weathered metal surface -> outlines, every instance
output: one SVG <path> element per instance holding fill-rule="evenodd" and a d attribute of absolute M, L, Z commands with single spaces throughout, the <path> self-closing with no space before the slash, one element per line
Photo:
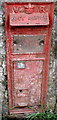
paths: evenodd
<path fill-rule="evenodd" d="M 33 26 L 42 25 L 49 25 L 49 18 L 48 13 L 39 13 L 35 14 L 35 13 L 30 14 L 28 13 L 29 14 L 25 13 L 12 13 L 14 14 L 10 14 L 10 25 L 13 26 L 29 26 L 33 25 L 31 26 L 35 25 Z"/>
<path fill-rule="evenodd" d="M 42 52 L 44 51 L 44 46 L 45 36 L 43 35 L 14 35 L 14 43 L 13 41 L 14 45 L 14 53 L 34 53 L 37 52 L 35 53 Z"/>
<path fill-rule="evenodd" d="M 15 93 L 13 94 L 14 100 L 14 105 L 17 106 L 22 106 L 20 107 L 25 106 L 36 106 L 40 104 L 41 92 L 41 88 L 43 77 L 43 61 L 26 61 L 26 69 L 25 67 L 25 69 L 21 68 L 23 69 L 19 68 L 19 70 L 17 66 L 16 67 L 17 62 L 14 62 L 14 66 L 13 79 L 13 85 L 14 83 L 13 87 L 14 86 L 13 92 Z M 25 62 L 25 61 L 21 61 L 21 62 Z"/>
<path fill-rule="evenodd" d="M 35 112 L 35 110 L 39 111 L 39 105 L 43 105 L 44 103 L 44 108 L 45 110 L 47 92 L 48 80 L 49 62 L 50 55 L 51 37 L 51 31 L 53 19 L 54 9 L 54 4 L 51 2 L 41 3 L 43 2 L 35 3 L 37 2 L 32 3 L 26 2 L 28 3 L 5 3 L 5 11 L 6 21 L 5 25 L 6 29 L 6 51 L 7 69 L 8 84 L 9 102 L 9 108 L 12 108 L 9 110 L 10 114 L 29 113 Z M 23 15 L 24 17 L 23 22 L 22 19 Z M 29 108 L 31 105 L 32 109 Z M 22 16 L 20 19 L 20 15 Z M 30 19 L 30 20 L 27 19 L 31 18 Z M 29 23 L 29 25 L 26 24 Z M 16 23 L 15 21 L 16 18 Z M 38 25 L 35 24 L 37 23 Z M 31 20 L 32 19 L 34 20 Z"/>

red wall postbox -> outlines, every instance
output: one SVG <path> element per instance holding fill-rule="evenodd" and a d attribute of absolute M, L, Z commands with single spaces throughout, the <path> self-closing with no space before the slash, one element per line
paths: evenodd
<path fill-rule="evenodd" d="M 9 110 L 10 114 L 26 113 L 30 113 L 35 112 L 35 110 L 39 111 L 39 106 L 44 105 L 45 108 L 46 102 L 47 91 L 48 81 L 49 61 L 50 56 L 51 38 L 51 33 L 53 20 L 54 8 L 54 3 L 52 2 L 42 2 L 31 3 L 27 2 L 28 3 L 5 3 L 5 16 L 6 20 L 5 24 L 6 38 L 6 49 L 7 67 L 8 86 L 9 102 Z M 32 107 L 32 109 L 29 108 Z"/>

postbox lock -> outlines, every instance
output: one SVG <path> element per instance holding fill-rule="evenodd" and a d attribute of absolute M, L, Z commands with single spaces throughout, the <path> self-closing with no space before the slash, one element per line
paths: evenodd
<path fill-rule="evenodd" d="M 19 91 L 22 92 L 21 88 Z"/>

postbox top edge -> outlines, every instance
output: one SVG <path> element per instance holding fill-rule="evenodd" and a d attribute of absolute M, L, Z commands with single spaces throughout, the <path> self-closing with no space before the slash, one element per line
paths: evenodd
<path fill-rule="evenodd" d="M 14 2 L 6 2 L 4 3 L 4 7 L 7 7 L 7 5 L 24 5 L 28 3 L 28 4 L 31 3 L 35 5 L 37 4 L 37 5 L 41 4 L 39 5 L 46 5 L 50 4 L 48 5 L 54 4 L 57 0 L 55 1 L 51 2 L 53 1 L 47 1 L 41 2 L 43 1 L 34 2 L 30 1 L 29 3 L 29 1 L 25 2 L 16 2 L 18 1 Z"/>
<path fill-rule="evenodd" d="M 17 2 L 18 1 L 14 2 L 6 2 L 3 4 L 9 4 L 7 5 L 16 4 L 21 4 L 32 3 L 37 4 L 35 3 L 39 4 L 37 3 L 42 4 L 48 4 L 55 3 L 57 0 L 52 0 L 48 1 L 50 0 L 45 1 L 47 0 L 42 1 L 38 0 L 40 1 L 36 1 L 34 2 L 32 1 L 28 2 L 30 1 L 24 2 L 19 2 L 21 1 Z"/>

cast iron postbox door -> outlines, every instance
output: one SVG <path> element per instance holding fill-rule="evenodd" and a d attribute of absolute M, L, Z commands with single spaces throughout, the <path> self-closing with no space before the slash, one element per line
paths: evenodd
<path fill-rule="evenodd" d="M 47 84 L 48 77 L 49 63 L 50 52 L 51 38 L 51 31 L 53 19 L 54 5 L 53 3 L 42 3 L 38 2 L 40 3 L 5 3 L 5 8 L 6 24 L 5 23 L 6 30 L 6 46 L 7 64 L 7 68 L 8 84 L 9 102 L 10 114 L 20 113 L 24 113 L 35 112 L 35 110 L 39 111 L 39 106 L 44 105 L 44 109 L 45 108 L 46 102 Z"/>

